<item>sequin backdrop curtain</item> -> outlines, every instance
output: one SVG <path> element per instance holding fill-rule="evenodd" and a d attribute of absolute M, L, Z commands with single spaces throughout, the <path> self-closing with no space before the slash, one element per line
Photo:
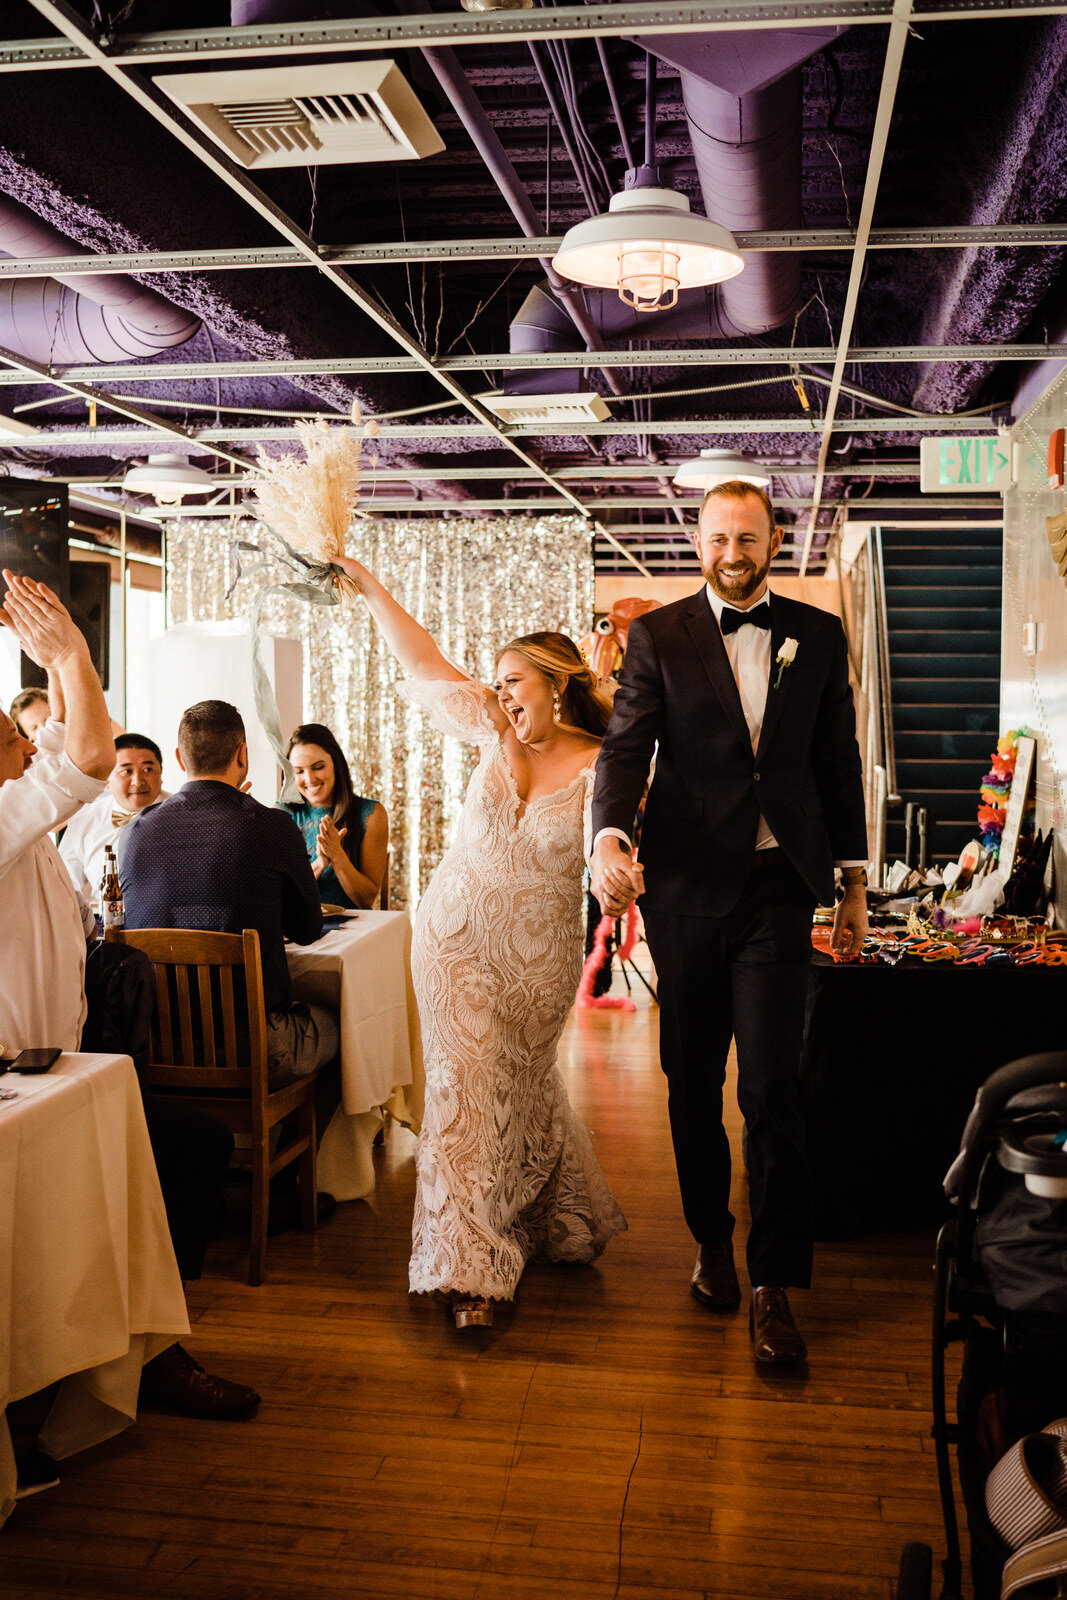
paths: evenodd
<path fill-rule="evenodd" d="M 490 682 L 495 650 L 519 633 L 558 628 L 577 639 L 590 630 L 594 583 L 590 530 L 581 518 L 507 518 L 356 522 L 349 533 L 348 552 L 365 564 L 461 667 Z M 473 748 L 443 738 L 395 692 L 400 672 L 359 601 L 337 609 L 317 607 L 273 595 L 266 605 L 266 631 L 300 638 L 304 647 L 304 717 L 330 726 L 348 756 L 358 792 L 382 801 L 389 813 L 393 858 L 391 889 L 394 906 L 413 909 L 449 839 L 473 765 Z M 228 523 L 190 518 L 167 526 L 168 621 L 172 624 L 246 617 L 263 574 L 241 580 L 229 602 L 225 596 L 234 575 L 233 532 Z M 240 534 L 255 539 L 254 525 L 244 522 Z"/>

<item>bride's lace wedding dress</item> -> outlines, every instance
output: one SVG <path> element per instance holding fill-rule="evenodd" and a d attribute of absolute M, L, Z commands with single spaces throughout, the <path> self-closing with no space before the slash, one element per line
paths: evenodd
<path fill-rule="evenodd" d="M 532 1256 L 559 1262 L 591 1262 L 626 1222 L 604 1179 L 585 1129 L 571 1108 L 556 1062 L 557 1042 L 574 998 L 582 967 L 581 929 L 584 816 L 592 781 L 591 768 L 556 793 L 522 803 L 498 733 L 488 717 L 481 684 L 417 681 L 401 685 L 405 697 L 426 709 L 442 732 L 479 744 L 482 756 L 470 782 L 454 839 L 417 909 L 412 957 L 426 1062 L 426 1112 L 416 1149 L 417 1178 L 410 1277 L 411 1292 L 443 1290 L 498 1299 L 512 1299 L 525 1262 Z"/>

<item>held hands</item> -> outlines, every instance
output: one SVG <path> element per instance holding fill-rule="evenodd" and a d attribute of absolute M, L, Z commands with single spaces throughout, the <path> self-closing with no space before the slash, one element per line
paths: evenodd
<path fill-rule="evenodd" d="M 47 670 L 55 670 L 77 655 L 89 655 L 85 640 L 60 600 L 47 586 L 29 578 L 20 577 L 5 569 L 2 574 L 9 588 L 0 611 L 0 622 L 12 629 L 26 654 L 39 666 Z"/>
<path fill-rule="evenodd" d="M 859 883 L 852 885 L 846 885 L 842 899 L 837 906 L 831 936 L 831 950 L 834 956 L 854 955 L 860 951 L 869 929 L 865 884 Z"/>
<path fill-rule="evenodd" d="M 591 865 L 591 888 L 600 905 L 604 915 L 616 917 L 621 916 L 635 899 L 644 892 L 643 869 L 640 863 L 632 860 L 630 853 L 621 840 L 613 836 L 608 836 L 599 841 L 593 854 Z"/>

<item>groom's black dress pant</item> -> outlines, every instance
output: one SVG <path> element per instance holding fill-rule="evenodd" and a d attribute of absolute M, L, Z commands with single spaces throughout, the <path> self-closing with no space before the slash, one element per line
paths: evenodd
<path fill-rule="evenodd" d="M 718 918 L 643 910 L 646 932 L 658 979 L 661 1065 L 668 1079 L 670 1120 L 685 1219 L 698 1244 L 712 1244 L 730 1239 L 735 1222 L 729 1208 L 732 1158 L 722 1120 L 724 1080 L 731 1038 L 737 1040 L 738 1102 L 747 1127 L 747 1155 L 751 1217 L 747 1264 L 751 1285 L 808 1287 L 812 1262 L 812 1200 L 799 1072 L 811 947 L 812 896 L 780 850 L 756 853 L 754 866 L 739 900 L 729 913 Z"/>

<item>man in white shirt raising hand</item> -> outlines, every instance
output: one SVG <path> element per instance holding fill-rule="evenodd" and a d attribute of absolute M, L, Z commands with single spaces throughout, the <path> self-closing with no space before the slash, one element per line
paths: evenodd
<path fill-rule="evenodd" d="M 67 726 L 51 718 L 41 731 L 37 745 L 22 736 L 9 716 L 0 709 L 0 891 L 6 912 L 0 922 L 0 970 L 5 975 L 0 997 L 0 1053 L 12 1055 L 25 1048 L 54 1047 L 76 1052 L 86 1012 L 84 994 L 85 937 L 76 894 L 49 834 L 102 792 L 115 760 L 108 711 L 86 642 L 64 606 L 46 585 L 3 571 L 7 592 L 0 610 L 0 622 L 14 630 L 25 653 L 47 671 Z"/>

